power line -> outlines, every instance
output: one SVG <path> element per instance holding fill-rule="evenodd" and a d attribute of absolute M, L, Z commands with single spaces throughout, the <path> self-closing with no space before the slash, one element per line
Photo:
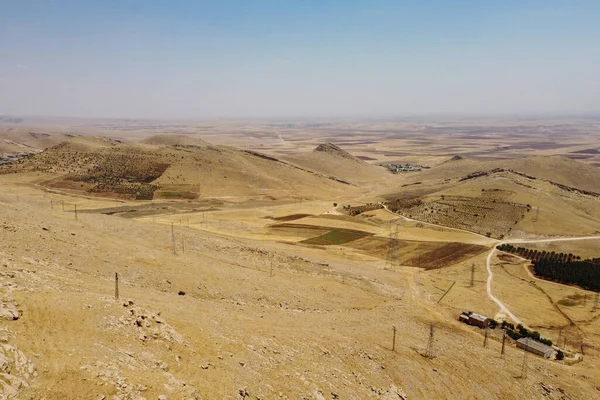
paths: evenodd
<path fill-rule="evenodd" d="M 426 351 L 425 356 L 428 358 L 434 358 L 434 339 L 435 329 L 433 324 L 430 324 L 430 332 Z"/>
<path fill-rule="evenodd" d="M 119 277 L 118 272 L 115 272 L 115 300 L 119 300 Z"/>
<path fill-rule="evenodd" d="M 488 335 L 489 331 L 488 332 L 488 327 L 486 327 L 485 330 L 484 340 L 483 347 L 486 348 L 487 348 L 488 339 Z"/>
<path fill-rule="evenodd" d="M 441 297 L 437 302 L 438 305 L 442 300 L 450 291 L 456 283 L 456 281 L 453 281 L 452 285 L 449 288 Z"/>
<path fill-rule="evenodd" d="M 398 226 L 394 225 L 389 235 L 388 248 L 386 258 L 386 265 L 385 269 L 396 270 L 399 263 L 399 252 L 400 244 L 398 238 Z"/>
<path fill-rule="evenodd" d="M 176 247 L 175 236 L 173 223 L 171 223 L 171 233 L 172 245 L 172 249 L 173 255 L 176 255 Z"/>

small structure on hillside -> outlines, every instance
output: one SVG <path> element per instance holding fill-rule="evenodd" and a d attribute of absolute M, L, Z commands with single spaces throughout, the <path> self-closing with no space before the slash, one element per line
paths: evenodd
<path fill-rule="evenodd" d="M 517 340 L 517 347 L 540 356 L 547 358 L 552 358 L 554 354 L 554 350 L 550 347 L 531 338 L 527 337 L 528 338 L 522 338 Z"/>
<path fill-rule="evenodd" d="M 493 320 L 492 319 L 477 313 L 470 311 L 468 312 L 464 312 L 460 314 L 458 320 L 463 322 L 469 325 L 476 326 L 480 328 L 486 328 L 490 325 Z"/>

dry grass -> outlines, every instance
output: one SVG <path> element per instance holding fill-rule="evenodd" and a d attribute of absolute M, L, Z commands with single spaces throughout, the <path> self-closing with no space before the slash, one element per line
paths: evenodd
<path fill-rule="evenodd" d="M 461 165 L 433 168 L 415 176 L 391 176 L 369 182 L 367 171 L 351 186 L 250 154 L 212 145 L 181 149 L 162 143 L 133 146 L 139 152 L 151 151 L 170 164 L 157 181 L 164 193 L 199 193 L 199 199 L 140 201 L 94 197 L 74 185 L 65 190 L 48 192 L 35 185 L 61 178 L 71 171 L 48 170 L 0 176 L 0 268 L 0 280 L 4 302 L 14 301 L 24 313 L 18 321 L 1 321 L 9 340 L 36 364 L 38 374 L 21 393 L 21 398 L 63 399 L 75 393 L 82 397 L 155 398 L 162 393 L 172 398 L 237 398 L 241 389 L 259 398 L 381 398 L 398 397 L 392 386 L 402 388 L 410 398 L 532 398 L 569 396 L 573 398 L 594 398 L 600 378 L 600 321 L 592 311 L 591 292 L 531 278 L 521 261 L 511 256 L 493 260 L 493 293 L 526 323 L 554 341 L 561 327 L 569 352 L 585 350 L 584 360 L 571 366 L 531 356 L 528 379 L 518 379 L 522 354 L 511 343 L 502 359 L 498 339 L 494 334 L 484 349 L 482 331 L 455 321 L 459 312 L 470 310 L 497 317 L 497 308 L 485 293 L 485 257 L 493 239 L 402 219 L 383 210 L 368 211 L 355 218 L 338 214 L 333 204 L 365 204 L 383 200 L 389 194 L 415 195 L 438 202 L 442 195 L 480 207 L 490 203 L 531 204 L 533 209 L 512 228 L 511 235 L 585 234 L 599 229 L 598 199 L 564 190 L 546 182 L 511 175 L 491 176 L 456 183 L 463 175 L 481 169 L 483 161 L 468 160 Z M 437 164 L 457 149 L 491 155 L 504 140 L 484 132 L 480 143 L 460 138 L 452 145 L 445 134 L 433 137 L 423 134 L 433 126 L 420 123 L 363 125 L 361 134 L 348 135 L 361 124 L 325 126 L 309 133 L 303 125 L 279 130 L 289 142 L 270 142 L 272 125 L 255 122 L 242 131 L 235 122 L 193 128 L 210 142 L 249 143 L 272 154 L 289 154 L 313 148 L 325 131 L 333 142 L 347 142 L 352 153 L 382 160 L 401 159 Z M 569 167 L 571 162 L 536 161 L 526 168 L 572 168 L 556 178 L 583 186 L 595 182 L 595 175 L 572 177 L 571 173 L 591 171 Z M 120 153 L 122 145 L 78 138 L 67 152 Z M 391 229 L 398 226 L 399 263 L 387 269 L 385 259 Z M 436 325 L 435 359 L 422 358 L 431 322 Z M 114 271 L 121 273 L 121 296 L 135 304 L 126 306 L 113 300 Z M 513 155 L 528 153 L 526 135 L 514 139 Z M 160 128 L 130 126 L 131 137 L 141 138 Z M 396 352 L 390 352 L 392 326 L 399 332 Z M 578 243 L 571 252 L 595 251 L 591 244 Z M 177 256 L 173 256 L 170 224 L 174 223 Z M 476 129 L 473 123 L 455 123 L 451 129 Z M 139 325 L 129 310 L 135 306 L 143 316 Z M 375 135 L 395 129 L 394 135 L 380 141 Z M 514 125 L 497 123 L 493 127 L 504 133 Z M 471 264 L 475 264 L 475 286 L 470 288 Z M 563 151 L 559 148 L 538 149 L 545 155 Z M 80 212 L 76 221 L 72 209 L 76 203 Z M 333 167 L 314 164 L 315 170 Z M 429 156 L 416 151 L 427 147 Z M 552 388 L 549 395 L 540 383 Z M 401 187 L 419 180 L 422 184 Z"/>

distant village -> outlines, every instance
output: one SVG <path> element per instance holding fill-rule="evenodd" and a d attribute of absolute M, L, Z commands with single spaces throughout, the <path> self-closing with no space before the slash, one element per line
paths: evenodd
<path fill-rule="evenodd" d="M 428 169 L 431 167 L 415 164 L 408 164 L 410 163 L 403 164 L 377 164 L 385 168 L 392 173 L 396 174 L 406 172 L 417 172 L 423 169 Z"/>
<path fill-rule="evenodd" d="M 20 152 L 22 153 L 12 154 L 0 154 L 0 166 L 5 165 L 7 165 L 18 161 L 32 156 L 36 154 L 35 152 Z"/>

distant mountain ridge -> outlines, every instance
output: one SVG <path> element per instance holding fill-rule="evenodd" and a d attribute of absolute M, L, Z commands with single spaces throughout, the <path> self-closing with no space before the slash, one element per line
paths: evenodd
<path fill-rule="evenodd" d="M 318 145 L 313 151 L 316 152 L 320 152 L 325 153 L 336 156 L 351 160 L 359 163 L 363 163 L 365 162 L 352 155 L 346 151 L 335 145 L 329 142 Z"/>

